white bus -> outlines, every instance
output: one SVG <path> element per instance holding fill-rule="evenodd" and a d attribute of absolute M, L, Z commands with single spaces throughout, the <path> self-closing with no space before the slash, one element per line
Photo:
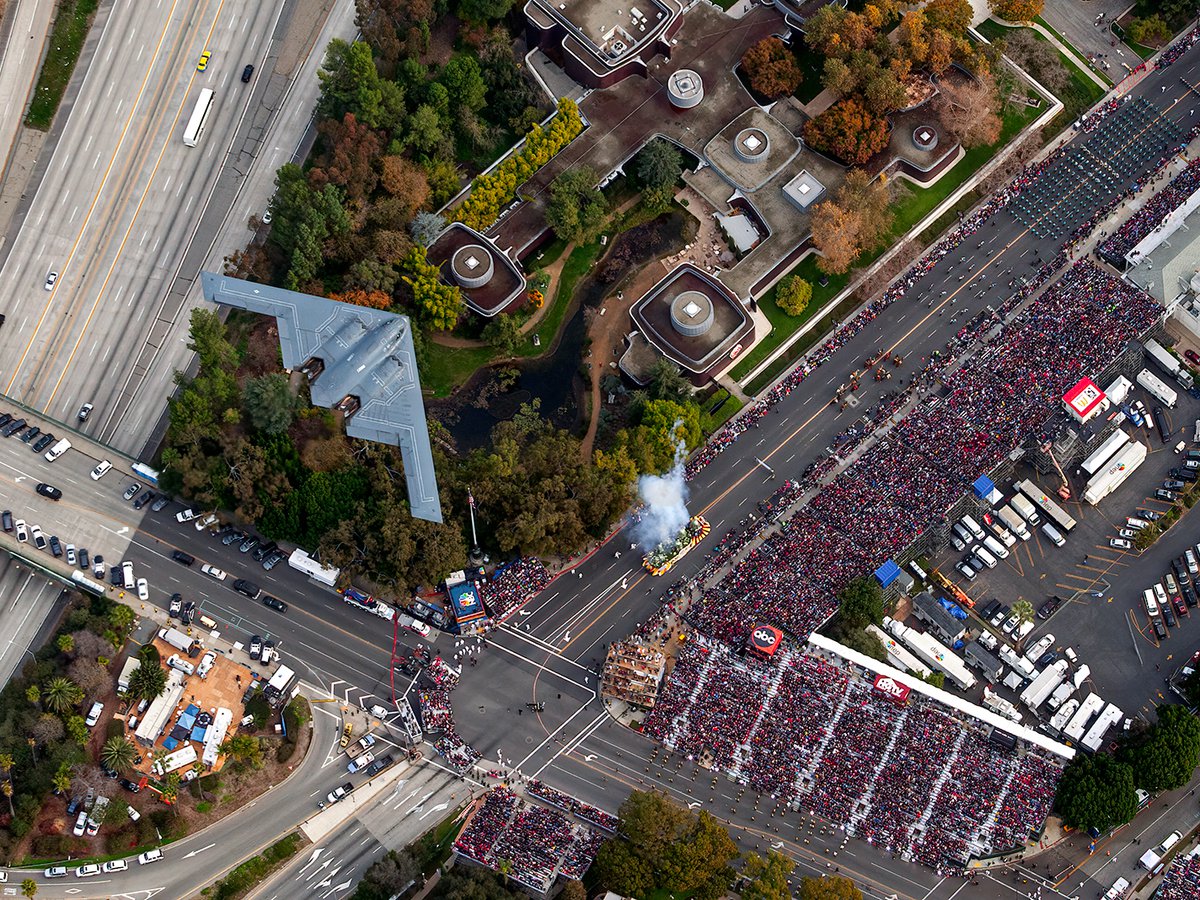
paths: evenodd
<path fill-rule="evenodd" d="M 214 95 L 213 90 L 206 88 L 201 90 L 196 105 L 183 135 L 184 145 L 191 147 L 196 147 L 203 133 L 207 118 L 213 103 Z"/>

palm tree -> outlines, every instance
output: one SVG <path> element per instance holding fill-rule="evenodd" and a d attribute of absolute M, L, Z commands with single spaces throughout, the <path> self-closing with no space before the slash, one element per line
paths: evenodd
<path fill-rule="evenodd" d="M 78 686 L 68 678 L 60 676 L 52 679 L 47 683 L 43 692 L 43 700 L 46 706 L 52 711 L 59 714 L 65 713 L 80 703 L 83 698 L 83 692 Z"/>
<path fill-rule="evenodd" d="M 38 763 L 36 752 L 37 740 L 30 736 L 27 740 L 27 744 L 30 749 L 33 762 L 35 767 L 39 764 Z"/>
<path fill-rule="evenodd" d="M 27 701 L 36 706 L 39 706 L 41 701 L 41 692 L 39 686 L 36 684 L 30 684 L 26 690 L 26 695 Z"/>
<path fill-rule="evenodd" d="M 136 747 L 124 737 L 119 735 L 110 738 L 104 743 L 100 751 L 100 760 L 102 764 L 112 771 L 120 772 L 131 767 L 137 755 Z"/>
<path fill-rule="evenodd" d="M 177 816 L 177 811 L 181 778 L 178 772 L 171 772 L 166 775 L 160 787 L 160 795 L 164 802 L 172 806 L 173 814 Z"/>
<path fill-rule="evenodd" d="M 58 636 L 56 643 L 59 650 L 65 654 L 71 654 L 74 648 L 74 637 L 69 634 L 62 634 Z"/>
<path fill-rule="evenodd" d="M 15 811 L 12 799 L 14 789 L 11 780 L 6 780 L 0 783 L 0 791 L 8 801 L 10 809 L 10 816 L 15 819 Z"/>
<path fill-rule="evenodd" d="M 1012 612 L 1017 618 L 1020 625 L 1033 621 L 1035 613 L 1032 603 L 1027 600 L 1019 600 L 1013 603 Z"/>
<path fill-rule="evenodd" d="M 70 789 L 72 782 L 71 772 L 68 764 L 64 762 L 59 768 L 52 779 L 52 786 L 57 792 L 65 794 Z"/>
<path fill-rule="evenodd" d="M 23 895 L 27 898 L 34 898 L 38 890 L 38 886 L 37 882 L 30 878 L 23 880 L 21 887 Z"/>
<path fill-rule="evenodd" d="M 148 700 L 153 700 L 162 694 L 166 688 L 166 672 L 157 662 L 143 660 L 131 675 L 130 680 L 129 695 Z"/>

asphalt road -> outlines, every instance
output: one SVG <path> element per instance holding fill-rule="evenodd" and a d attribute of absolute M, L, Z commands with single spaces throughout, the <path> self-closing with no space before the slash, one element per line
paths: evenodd
<path fill-rule="evenodd" d="M 664 585 L 640 571 L 640 556 L 622 533 L 529 604 L 530 615 L 514 619 L 468 667 L 453 699 L 463 734 L 486 755 L 613 811 L 628 787 L 651 780 L 698 798 L 755 842 L 776 835 L 750 794 L 737 798 L 720 779 L 716 787 L 696 788 L 688 764 L 646 757 L 653 752 L 641 736 L 609 724 L 595 697 L 589 665 L 603 656 L 607 642 L 626 633 L 652 610 Z M 284 567 L 264 575 L 248 558 L 214 542 L 168 514 L 135 513 L 119 494 L 129 476 L 115 471 L 96 484 L 85 476 L 98 452 L 73 451 L 53 466 L 53 480 L 69 492 L 63 502 L 53 505 L 32 494 L 28 483 L 46 477 L 46 464 L 13 441 L 0 442 L 1 497 L 8 508 L 30 510 L 47 531 L 132 559 L 152 585 L 151 602 L 163 604 L 174 589 L 201 602 L 231 635 L 258 633 L 278 639 L 286 661 L 296 660 L 303 677 L 335 692 L 385 697 L 390 637 L 380 624 Z M 713 542 L 771 493 L 780 478 L 796 476 L 895 382 L 863 382 L 859 407 L 841 413 L 828 405 L 836 385 L 881 347 L 914 359 L 942 346 L 962 320 L 1003 297 L 1008 277 L 1028 275 L 1057 250 L 1054 240 L 1037 238 L 1005 211 L 961 251 L 942 260 L 911 297 L 890 307 L 692 484 L 692 511 L 703 511 L 713 525 Z M 806 865 L 823 868 L 826 863 L 901 896 L 951 896 L 962 882 L 943 884 L 930 872 L 892 859 L 859 841 L 843 847 L 840 835 L 792 815 L 776 823 L 779 841 Z M 94 296 L 113 296 L 98 273 L 114 262 L 112 247 L 82 224 L 77 238 L 97 262 L 70 255 L 59 221 L 72 222 L 68 196 L 47 238 L 50 254 L 32 257 L 21 268 L 20 291 L 36 292 L 51 260 L 63 258 L 63 280 L 50 296 L 52 310 L 61 294 L 81 310 Z M 74 311 L 43 333 L 18 369 L 0 370 L 53 412 L 68 418 L 82 397 L 56 385 L 70 386 L 79 362 L 45 370 L 30 358 L 65 360 L 81 335 Z M 167 558 L 173 546 L 239 575 L 251 577 L 292 605 L 281 617 Z M 1165 73 L 1153 73 L 1133 90 L 1159 104 L 1186 128 L 1191 110 L 1180 78 L 1197 81 L 1200 54 L 1195 48 Z M 135 200 L 94 194 L 128 228 L 140 223 Z M 668 578 L 685 577 L 701 566 L 708 544 L 686 557 Z M 185 148 L 167 147 L 164 121 L 158 121 L 162 158 L 186 159 Z M 986 882 L 978 896 L 1011 896 L 1012 886 Z M 515 712 L 529 697 L 548 704 L 544 715 Z M 589 755 L 613 758 L 612 773 L 587 767 Z M 187 40 L 176 40 L 175 66 L 186 63 L 191 53 Z M 32 317 L 2 335 L 31 337 Z M 89 362 L 95 383 L 106 381 L 103 358 Z M 46 227 L 46 210 L 35 203 L 30 221 Z M 236 816 L 241 828 L 259 828 L 259 816 Z M 772 476 L 754 460 L 761 459 L 776 471 Z M 149 140 L 150 123 L 142 121 L 143 139 Z"/>
<path fill-rule="evenodd" d="M 286 44 L 288 26 L 306 36 L 313 27 L 313 3 L 284 0 L 263 4 L 227 0 L 163 0 L 150 4 L 117 3 L 93 28 L 80 68 L 87 76 L 59 113 L 61 132 L 40 158 L 28 204 L 18 213 L 4 250 L 0 279 L 7 321 L 0 335 L 0 392 L 57 421 L 75 423 L 74 414 L 85 401 L 96 407 L 84 430 L 132 456 L 141 453 L 163 414 L 163 398 L 172 390 L 172 373 L 192 363 L 185 339 L 190 309 L 202 302 L 196 274 L 248 243 L 247 222 L 267 208 L 277 167 L 293 158 L 307 128 L 320 85 L 314 75 L 324 53 L 314 53 L 293 69 L 296 48 Z M 185 147 L 181 137 L 203 87 L 215 91 L 214 104 L 198 147 Z M 322 48 L 331 38 L 353 35 L 353 3 L 340 2 L 316 38 Z M 213 54 L 204 72 L 197 71 L 197 61 L 204 50 Z M 256 66 L 250 84 L 239 79 L 246 64 Z M 60 273 L 52 291 L 43 288 L 51 271 Z"/>

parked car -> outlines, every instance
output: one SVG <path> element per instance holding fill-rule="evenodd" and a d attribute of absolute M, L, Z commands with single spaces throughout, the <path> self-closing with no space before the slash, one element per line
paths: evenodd
<path fill-rule="evenodd" d="M 112 463 L 107 460 L 103 460 L 95 466 L 91 472 L 91 476 L 92 480 L 97 481 L 107 473 L 112 467 Z"/>
<path fill-rule="evenodd" d="M 1154 494 L 1155 498 L 1167 502 L 1174 503 L 1178 498 L 1178 494 L 1169 489 L 1160 488 L 1155 490 Z"/>
<path fill-rule="evenodd" d="M 239 550 L 242 553 L 248 553 L 261 543 L 260 539 L 251 535 L 240 545 Z"/>
<path fill-rule="evenodd" d="M 228 575 L 222 570 L 209 564 L 203 564 L 201 570 L 203 573 L 220 581 L 224 581 Z"/>
<path fill-rule="evenodd" d="M 194 619 L 195 615 L 196 606 L 195 602 L 191 600 L 186 600 L 180 615 L 181 621 L 185 626 L 191 624 Z"/>
<path fill-rule="evenodd" d="M 1167 639 L 1167 630 L 1161 619 L 1155 618 L 1153 621 L 1153 628 L 1157 639 L 1161 641 Z"/>
<path fill-rule="evenodd" d="M 154 492 L 150 491 L 145 491 L 133 504 L 134 508 L 139 510 L 152 500 L 154 496 Z"/>
<path fill-rule="evenodd" d="M 1109 546 L 1113 548 L 1129 551 L 1133 549 L 1132 543 L 1128 540 L 1120 538 L 1111 538 L 1109 541 Z"/>
<path fill-rule="evenodd" d="M 21 435 L 20 439 L 23 443 L 30 444 L 37 436 L 41 434 L 41 429 L 37 426 L 31 426 Z"/>
<path fill-rule="evenodd" d="M 266 571 L 270 571 L 281 562 L 287 558 L 286 554 L 280 551 L 276 551 L 262 561 L 262 566 Z"/>
<path fill-rule="evenodd" d="M 287 611 L 288 607 L 287 603 L 277 598 L 270 595 L 263 595 L 261 599 L 264 605 L 279 612 L 283 613 Z"/>
<path fill-rule="evenodd" d="M 178 617 L 181 615 L 183 603 L 182 597 L 180 593 L 176 592 L 171 595 L 169 602 L 169 616 L 174 617 Z"/>
<path fill-rule="evenodd" d="M 136 585 L 137 594 L 140 600 L 145 601 L 149 600 L 148 583 L 147 578 L 137 578 Z"/>
<path fill-rule="evenodd" d="M 1039 607 L 1037 613 L 1037 617 L 1044 620 L 1050 618 L 1063 602 L 1061 597 L 1053 596 Z"/>
<path fill-rule="evenodd" d="M 159 512 L 168 505 L 171 499 L 168 495 L 159 495 L 151 505 L 151 511 L 155 512 Z"/>
<path fill-rule="evenodd" d="M 185 523 L 197 517 L 197 514 L 190 508 L 183 510 L 176 514 L 177 523 Z"/>
<path fill-rule="evenodd" d="M 257 635 L 253 635 L 250 639 L 248 649 L 248 653 L 251 659 L 256 660 L 260 659 L 263 646 L 262 638 Z"/>
<path fill-rule="evenodd" d="M 195 561 L 195 557 L 181 550 L 174 550 L 172 553 L 172 559 L 186 566 L 191 566 Z"/>
<path fill-rule="evenodd" d="M 326 798 L 329 803 L 335 803 L 341 800 L 353 790 L 353 783 L 347 782 L 328 793 Z"/>
<path fill-rule="evenodd" d="M 123 499 L 127 501 L 131 500 L 141 489 L 141 484 L 135 481 L 130 484 L 123 493 Z"/>

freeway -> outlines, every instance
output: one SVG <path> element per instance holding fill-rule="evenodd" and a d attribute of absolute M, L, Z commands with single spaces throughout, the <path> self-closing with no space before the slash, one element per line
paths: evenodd
<path fill-rule="evenodd" d="M 56 138 L 46 147 L 4 247 L 0 275 L 8 322 L 0 336 L 0 391 L 55 421 L 71 421 L 83 402 L 96 405 L 85 430 L 129 454 L 140 454 L 163 414 L 161 398 L 171 391 L 173 373 L 191 364 L 185 340 L 189 311 L 201 301 L 196 275 L 247 243 L 246 223 L 266 210 L 276 169 L 296 154 L 320 85 L 314 75 L 322 54 L 307 53 L 314 44 L 354 34 L 352 2 L 300 0 L 261 4 L 232 0 L 158 0 L 144 4 L 118 3 L 98 18 L 79 70 L 87 75 L 59 112 Z M 203 88 L 214 90 L 215 101 L 197 148 L 184 146 L 181 135 Z M 240 79 L 246 64 L 256 67 L 247 84 Z M 212 55 L 203 72 L 197 69 L 203 51 Z"/>

